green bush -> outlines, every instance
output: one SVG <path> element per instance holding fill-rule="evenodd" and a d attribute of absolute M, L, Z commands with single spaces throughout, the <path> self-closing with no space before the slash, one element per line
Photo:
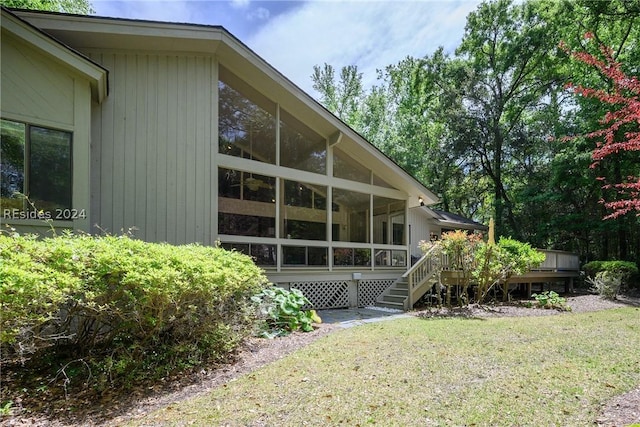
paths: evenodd
<path fill-rule="evenodd" d="M 594 290 L 599 287 L 592 282 L 597 279 L 598 273 L 605 273 L 600 279 L 607 279 L 604 281 L 617 280 L 621 281 L 619 286 L 628 286 L 632 284 L 633 278 L 638 276 L 639 271 L 635 262 L 613 260 L 611 261 L 592 261 L 584 265 L 583 269 L 587 277 L 587 282 L 593 285 Z"/>
<path fill-rule="evenodd" d="M 220 248 L 195 245 L 177 246 L 147 243 L 124 236 L 65 235 L 44 239 L 14 234 L 0 234 L 0 307 L 2 311 L 0 343 L 3 364 L 31 359 L 31 363 L 56 360 L 57 369 L 67 360 L 79 360 L 90 370 L 94 386 L 118 383 L 125 385 L 142 380 L 162 377 L 175 371 L 226 358 L 246 336 L 253 332 L 257 316 L 251 297 L 262 290 L 267 282 L 263 272 L 247 256 Z"/>
<path fill-rule="evenodd" d="M 265 289 L 253 297 L 254 302 L 260 307 L 260 311 L 265 321 L 264 328 L 262 332 L 262 337 L 272 338 L 286 335 L 294 331 L 301 330 L 305 332 L 313 331 L 313 323 L 319 323 L 321 320 L 314 310 L 303 310 L 304 306 L 311 304 L 299 289 L 295 289 L 287 290 L 276 286 Z"/>

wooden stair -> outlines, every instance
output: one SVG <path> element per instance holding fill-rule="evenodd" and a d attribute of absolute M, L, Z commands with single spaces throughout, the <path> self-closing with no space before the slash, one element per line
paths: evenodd
<path fill-rule="evenodd" d="M 440 255 L 430 250 L 419 260 L 404 274 L 399 278 L 378 297 L 375 305 L 379 307 L 395 309 L 406 311 L 412 309 L 414 304 L 425 294 L 430 291 L 433 286 L 437 281 L 434 274 L 441 260 Z"/>

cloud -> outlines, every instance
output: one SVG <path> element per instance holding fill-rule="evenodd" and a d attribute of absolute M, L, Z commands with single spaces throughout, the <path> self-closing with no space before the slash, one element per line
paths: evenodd
<path fill-rule="evenodd" d="M 462 39 L 467 14 L 476 8 L 480 1 L 422 1 L 349 1 L 345 2 L 331 1 L 310 2 L 273 18 L 245 42 L 272 65 L 304 90 L 313 95 L 311 76 L 314 65 L 328 63 L 337 68 L 347 65 L 357 65 L 367 87 L 375 83 L 378 69 L 384 69 L 387 65 L 395 64 L 407 56 L 421 57 L 432 53 L 437 47 L 442 46 L 448 51 L 454 50 Z"/>
<path fill-rule="evenodd" d="M 231 3 L 232 7 L 236 8 L 243 9 L 249 6 L 250 0 L 231 0 Z"/>
<path fill-rule="evenodd" d="M 247 16 L 248 21 L 264 21 L 269 19 L 270 17 L 270 11 L 267 9 L 263 7 L 258 7 L 250 12 Z"/>

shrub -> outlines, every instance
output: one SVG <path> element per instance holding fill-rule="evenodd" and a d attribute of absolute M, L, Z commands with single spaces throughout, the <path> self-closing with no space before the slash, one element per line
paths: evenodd
<path fill-rule="evenodd" d="M 309 332 L 313 330 L 313 323 L 319 323 L 321 320 L 314 310 L 303 310 L 304 306 L 310 304 L 309 300 L 305 297 L 301 291 L 297 289 L 288 290 L 275 286 L 263 290 L 262 292 L 254 296 L 253 299 L 260 307 L 260 312 L 265 320 L 264 329 L 262 332 L 262 336 L 269 338 L 286 335 L 294 331 L 301 330 L 305 332 Z"/>
<path fill-rule="evenodd" d="M 638 267 L 634 262 L 613 260 L 611 261 L 592 261 L 584 265 L 583 269 L 588 276 L 595 276 L 599 272 L 604 271 L 619 274 L 628 277 L 638 273 Z"/>
<path fill-rule="evenodd" d="M 638 267 L 634 262 L 613 260 L 611 261 L 592 261 L 584 265 L 583 268 L 587 277 L 586 282 L 592 285 L 592 289 L 602 295 L 598 289 L 606 289 L 604 293 L 610 293 L 612 289 L 607 289 L 613 286 L 618 288 L 615 293 L 616 296 L 620 288 L 631 285 L 632 278 L 638 275 Z M 606 273 L 599 278 L 598 273 Z M 618 285 L 615 285 L 616 280 L 620 282 Z"/>
<path fill-rule="evenodd" d="M 605 298 L 614 300 L 616 299 L 621 287 L 622 281 L 620 274 L 607 271 L 600 271 L 593 277 L 587 277 L 586 281 L 592 286 L 590 290 Z"/>
<path fill-rule="evenodd" d="M 468 286 L 475 286 L 475 298 L 478 303 L 482 303 L 494 286 L 507 280 L 512 276 L 524 274 L 531 269 L 540 265 L 545 259 L 544 253 L 537 251 L 528 244 L 509 238 L 501 237 L 497 244 L 490 244 L 482 241 L 480 236 L 476 234 L 468 234 L 462 231 L 444 233 L 442 240 L 433 242 L 420 241 L 419 245 L 425 253 L 433 250 L 435 254 L 441 254 L 449 260 L 448 264 L 444 263 L 447 269 L 452 269 L 462 272 L 461 277 L 456 277 L 457 285 L 462 285 L 461 299 L 468 303 L 467 290 Z M 447 287 L 447 303 L 449 306 L 450 294 L 450 287 Z M 440 275 L 443 266 L 438 265 Z"/>
<path fill-rule="evenodd" d="M 220 248 L 195 245 L 177 246 L 147 243 L 124 236 L 65 235 L 39 240 L 31 236 L 1 234 L 0 301 L 2 312 L 0 344 L 4 363 L 19 355 L 24 363 L 31 352 L 32 363 L 47 361 L 57 369 L 70 361 L 77 361 L 91 371 L 92 385 L 100 387 L 110 384 L 126 385 L 143 380 L 156 378 L 212 360 L 223 360 L 253 330 L 257 316 L 251 297 L 264 288 L 267 281 L 263 273 L 247 256 Z M 86 369 L 76 369 L 80 374 Z"/>

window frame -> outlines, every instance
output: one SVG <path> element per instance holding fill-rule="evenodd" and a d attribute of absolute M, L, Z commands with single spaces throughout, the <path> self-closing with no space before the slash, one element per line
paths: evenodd
<path fill-rule="evenodd" d="M 34 122 L 2 116 L 0 121 L 23 125 L 24 129 L 23 181 L 21 194 L 27 196 L 22 201 L 22 206 L 19 210 L 20 213 L 17 218 L 13 215 L 5 216 L 6 211 L 3 207 L 0 217 L 4 220 L 43 219 L 66 222 L 87 216 L 85 210 L 79 211 L 74 210 L 74 161 L 75 139 L 74 130 L 70 129 L 40 124 Z M 32 141 L 33 137 L 32 132 L 33 129 L 40 129 L 64 134 L 68 137 L 69 169 L 69 181 L 68 196 L 69 200 L 68 205 L 63 207 L 43 210 L 37 205 L 37 201 L 32 201 L 31 189 L 32 173 Z M 29 215 L 28 213 L 38 211 L 37 216 Z M 7 198 L 14 198 L 11 195 Z"/>

